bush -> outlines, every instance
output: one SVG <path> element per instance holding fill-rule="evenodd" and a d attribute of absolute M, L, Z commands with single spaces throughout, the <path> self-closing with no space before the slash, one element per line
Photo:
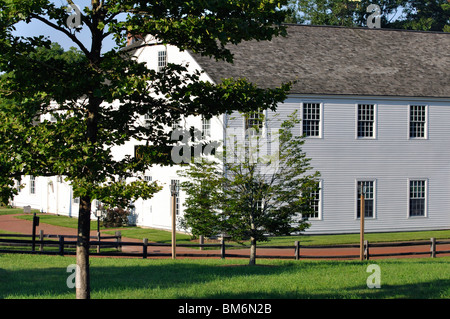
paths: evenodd
<path fill-rule="evenodd" d="M 119 207 L 115 207 L 117 208 L 112 208 L 104 209 L 102 215 L 101 221 L 103 226 L 107 228 L 128 226 L 128 216 L 130 215 L 130 211 Z"/>

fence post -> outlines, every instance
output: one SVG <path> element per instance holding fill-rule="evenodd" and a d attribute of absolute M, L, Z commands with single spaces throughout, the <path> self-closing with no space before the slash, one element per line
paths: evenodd
<path fill-rule="evenodd" d="M 62 236 L 59 236 L 59 255 L 63 256 L 64 254 L 64 236 L 60 235 Z"/>
<path fill-rule="evenodd" d="M 436 238 L 431 238 L 431 258 L 435 258 L 436 256 Z"/>
<path fill-rule="evenodd" d="M 199 244 L 202 245 L 204 244 L 204 237 L 205 236 L 201 235 L 199 237 Z M 199 248 L 201 252 L 203 250 L 203 246 L 201 246 Z"/>
<path fill-rule="evenodd" d="M 147 257 L 148 252 L 147 254 L 148 239 L 146 238 L 145 238 L 143 240 L 143 259 L 146 259 Z"/>
<path fill-rule="evenodd" d="M 299 241 L 295 241 L 295 260 L 299 260 L 300 258 L 300 248 Z"/>
<path fill-rule="evenodd" d="M 368 260 L 369 260 L 370 256 L 369 258 L 369 244 L 368 240 L 366 240 L 364 241 L 365 251 L 365 259 Z"/>
<path fill-rule="evenodd" d="M 221 239 L 221 258 L 224 259 L 225 259 L 226 254 L 225 249 L 225 239 L 223 236 Z"/>
<path fill-rule="evenodd" d="M 115 235 L 117 238 L 116 237 L 117 247 L 117 248 L 120 253 L 122 250 L 122 246 L 120 245 L 121 239 L 121 233 L 120 231 L 116 231 L 115 234 Z"/>
<path fill-rule="evenodd" d="M 97 253 L 100 253 L 100 232 L 97 232 L 97 239 L 99 243 L 97 246 Z"/>
<path fill-rule="evenodd" d="M 43 243 L 44 237 L 44 231 L 41 229 L 39 233 L 39 235 L 40 241 L 41 241 L 39 250 L 42 252 L 44 248 L 44 241 Z"/>

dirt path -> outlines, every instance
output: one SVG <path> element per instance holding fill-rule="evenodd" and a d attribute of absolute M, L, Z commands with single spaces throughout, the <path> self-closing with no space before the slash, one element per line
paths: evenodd
<path fill-rule="evenodd" d="M 24 234 L 32 234 L 32 221 L 15 218 L 20 214 L 11 214 L 9 215 L 0 215 L 0 230 Z M 325 249 L 301 248 L 301 256 L 324 256 L 320 259 L 328 259 L 325 257 L 340 256 L 359 256 L 359 248 L 341 248 Z M 384 254 L 400 252 L 422 252 L 427 254 L 419 255 L 395 256 L 396 258 L 430 257 L 430 245 L 422 246 L 390 247 L 370 248 L 370 254 Z M 40 223 L 36 230 L 37 235 L 41 229 L 45 234 L 64 235 L 76 235 L 78 230 L 69 228 Z M 270 249 L 261 247 L 257 249 L 257 254 L 263 256 L 288 256 L 294 258 L 294 249 Z M 218 254 L 218 250 L 205 250 L 193 249 L 186 247 L 177 247 L 177 254 L 189 253 L 194 254 Z M 149 245 L 148 249 L 149 259 L 153 253 L 171 253 L 171 246 L 154 247 Z M 250 249 L 227 249 L 227 254 L 239 255 L 243 258 L 247 258 Z M 142 247 L 134 246 L 123 246 L 122 251 L 130 253 L 142 253 Z M 443 245 L 438 245 L 437 251 L 450 251 L 450 243 Z M 122 238 L 122 242 L 137 242 L 142 243 L 142 240 L 127 238 Z M 443 256 L 450 256 L 450 252 L 443 254 L 438 254 L 438 257 Z M 91 236 L 97 236 L 97 231 L 91 231 Z M 371 257 L 371 259 L 384 258 L 389 257 Z"/>

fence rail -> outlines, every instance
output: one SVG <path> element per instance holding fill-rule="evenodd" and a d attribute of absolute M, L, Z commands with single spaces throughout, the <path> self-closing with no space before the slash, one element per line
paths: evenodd
<path fill-rule="evenodd" d="M 76 240 L 66 240 L 78 237 L 74 235 L 44 235 L 42 231 L 39 235 L 32 235 L 10 234 L 0 234 L 0 253 L 44 254 L 55 255 L 75 255 Z M 266 254 L 258 254 L 256 258 L 281 259 L 351 259 L 360 258 L 360 254 L 336 254 L 341 249 L 360 249 L 359 244 L 319 245 L 301 245 L 299 241 L 295 241 L 293 246 L 259 246 L 258 251 L 262 251 Z M 371 243 L 364 241 L 364 258 L 367 260 L 378 257 L 413 256 L 418 255 L 428 255 L 433 258 L 445 254 L 450 254 L 450 240 L 438 240 L 433 238 L 426 240 L 408 242 L 384 243 Z M 89 253 L 93 256 L 112 256 L 148 258 L 153 257 L 171 257 L 173 253 L 169 252 L 153 251 L 149 252 L 150 247 L 171 247 L 171 244 L 161 243 L 151 243 L 145 238 L 140 242 L 124 242 L 119 231 L 113 236 L 91 236 L 90 245 L 92 249 L 96 248 L 96 252 Z M 215 250 L 184 252 L 177 252 L 175 257 L 186 257 L 246 258 L 250 256 L 241 250 L 248 249 L 248 246 L 234 245 L 227 244 L 223 241 L 217 244 L 177 244 L 176 247 L 195 248 L 216 248 Z M 411 247 L 413 246 L 429 246 L 430 250 L 422 251 L 414 251 L 374 252 L 372 251 L 381 248 L 392 248 Z M 267 249 L 274 250 L 291 250 L 293 254 L 267 254 Z M 122 247 L 140 247 L 137 252 L 124 251 Z M 322 255 L 316 253 L 322 250 L 333 251 L 334 254 Z M 438 249 L 438 245 L 448 245 L 448 250 Z M 307 250 L 314 250 L 315 254 L 306 254 Z M 22 249 L 6 249 L 6 247 L 18 247 Z M 31 249 L 23 249 L 29 245 Z M 31 238 L 32 239 L 19 239 L 17 238 Z"/>

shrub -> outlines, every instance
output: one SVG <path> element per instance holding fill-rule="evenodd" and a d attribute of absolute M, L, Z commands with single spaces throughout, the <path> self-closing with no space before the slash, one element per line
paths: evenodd
<path fill-rule="evenodd" d="M 117 208 L 112 208 L 104 209 L 102 214 L 101 223 L 102 221 L 102 226 L 109 228 L 114 227 L 119 227 L 128 226 L 128 216 L 130 215 L 130 211 L 124 209 L 120 207 L 115 207 Z"/>

